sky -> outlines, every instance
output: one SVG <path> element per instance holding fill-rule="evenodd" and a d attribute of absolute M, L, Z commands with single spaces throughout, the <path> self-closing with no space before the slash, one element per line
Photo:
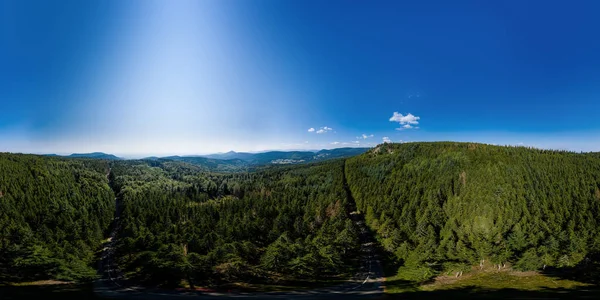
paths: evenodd
<path fill-rule="evenodd" d="M 124 156 L 202 154 L 218 152 L 369 147 L 385 142 L 464 141 L 578 151 L 600 151 L 600 22 L 598 1 L 287 1 L 274 0 L 126 1 L 50 1 L 6 0 L 0 2 L 0 152 L 47 153 L 65 154 L 100 151 Z"/>

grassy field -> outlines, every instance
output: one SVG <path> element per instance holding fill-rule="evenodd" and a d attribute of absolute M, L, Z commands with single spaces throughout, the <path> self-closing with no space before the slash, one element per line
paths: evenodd
<path fill-rule="evenodd" d="M 485 270 L 474 270 L 460 277 L 450 276 L 439 276 L 428 282 L 420 284 L 399 279 L 397 275 L 386 278 L 386 298 L 419 299 L 539 299 L 600 299 L 600 288 L 595 285 L 533 272 L 520 272 L 507 269 L 500 270 L 489 269 Z"/>
<path fill-rule="evenodd" d="M 471 287 L 477 287 L 483 289 L 505 289 L 509 288 L 513 289 L 522 290 L 559 289 L 560 288 L 567 289 L 571 289 L 589 286 L 589 284 L 579 282 L 565 279 L 554 278 L 534 272 L 522 272 L 506 270 L 507 271 L 493 271 L 475 272 L 467 274 L 459 278 L 452 276 L 441 276 L 436 278 L 434 282 L 427 284 L 421 286 L 421 290 L 427 291 L 438 290 L 444 290 Z"/>

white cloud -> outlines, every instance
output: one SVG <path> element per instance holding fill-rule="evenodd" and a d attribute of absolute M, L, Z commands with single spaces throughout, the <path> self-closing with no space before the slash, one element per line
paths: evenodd
<path fill-rule="evenodd" d="M 333 130 L 332 128 L 325 126 L 323 127 L 322 127 L 318 130 L 315 132 L 318 134 L 326 133 Z"/>
<path fill-rule="evenodd" d="M 384 143 L 391 143 L 391 141 L 389 137 L 383 137 L 382 139 Z"/>
<path fill-rule="evenodd" d="M 397 122 L 401 125 L 403 125 L 402 127 L 398 128 L 395 129 L 398 130 L 413 129 L 417 129 L 420 127 L 411 126 L 419 124 L 420 117 L 414 115 L 410 113 L 406 115 L 401 114 L 397 112 L 394 112 L 392 117 L 388 120 L 392 122 Z"/>
<path fill-rule="evenodd" d="M 396 130 L 403 131 L 401 130 L 413 129 L 417 129 L 421 128 L 417 126 L 413 126 L 409 124 L 406 124 L 399 128 L 396 128 Z"/>
<path fill-rule="evenodd" d="M 341 143 L 339 142 L 335 141 L 331 143 L 333 145 L 337 145 Z"/>
<path fill-rule="evenodd" d="M 315 129 L 311 127 L 311 128 L 308 129 L 308 132 L 314 132 L 315 130 Z"/>
<path fill-rule="evenodd" d="M 419 124 L 418 119 L 419 121 L 420 117 L 412 115 L 411 113 L 406 114 L 408 115 L 403 115 L 397 112 L 394 112 L 392 117 L 388 120 L 394 122 L 398 122 L 403 125 L 406 124 Z"/>
<path fill-rule="evenodd" d="M 408 115 L 403 115 L 397 112 L 394 112 L 392 117 L 388 120 L 392 122 L 397 122 L 403 125 L 406 124 L 419 124 L 418 119 L 419 121 L 420 117 L 412 115 L 411 113 L 406 114 Z"/>

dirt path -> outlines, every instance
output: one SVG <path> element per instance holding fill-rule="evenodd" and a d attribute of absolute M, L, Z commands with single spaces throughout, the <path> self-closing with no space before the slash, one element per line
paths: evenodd
<path fill-rule="evenodd" d="M 367 227 L 365 222 L 364 215 L 359 212 L 356 206 L 356 202 L 350 190 L 346 177 L 345 162 L 342 172 L 343 172 L 343 181 L 344 187 L 349 203 L 348 205 L 349 217 L 357 227 L 360 233 L 361 250 L 362 262 L 363 262 L 362 271 L 358 276 L 365 279 L 364 280 L 361 285 L 355 288 L 359 290 L 368 290 L 378 294 L 383 294 L 383 282 L 384 278 L 379 256 L 375 246 L 376 241 Z"/>
<path fill-rule="evenodd" d="M 102 277 L 101 279 L 96 281 L 94 286 L 99 288 L 108 286 L 121 287 L 122 285 L 121 281 L 122 277 L 120 273 L 117 269 L 113 259 L 115 243 L 116 243 L 116 238 L 121 226 L 120 218 L 122 211 L 122 205 L 121 200 L 116 197 L 114 199 L 115 211 L 109 235 L 106 242 L 103 245 L 103 249 L 101 253 L 101 258 L 98 266 L 98 270 Z M 106 176 L 109 181 L 109 185 L 113 186 L 111 181 L 110 183 L 110 175 L 112 170 L 110 168 Z"/>

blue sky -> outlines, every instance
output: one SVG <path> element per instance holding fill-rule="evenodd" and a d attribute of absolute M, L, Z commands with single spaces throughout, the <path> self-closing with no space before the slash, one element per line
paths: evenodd
<path fill-rule="evenodd" d="M 223 151 L 256 151 L 272 149 L 316 149 L 349 146 L 372 146 L 382 142 L 451 140 L 520 145 L 579 151 L 600 151 L 600 18 L 598 1 L 390 1 L 24 1 L 7 0 L 0 5 L 0 151 L 36 153 L 63 153 L 101 151 L 124 155 L 198 154 Z"/>

